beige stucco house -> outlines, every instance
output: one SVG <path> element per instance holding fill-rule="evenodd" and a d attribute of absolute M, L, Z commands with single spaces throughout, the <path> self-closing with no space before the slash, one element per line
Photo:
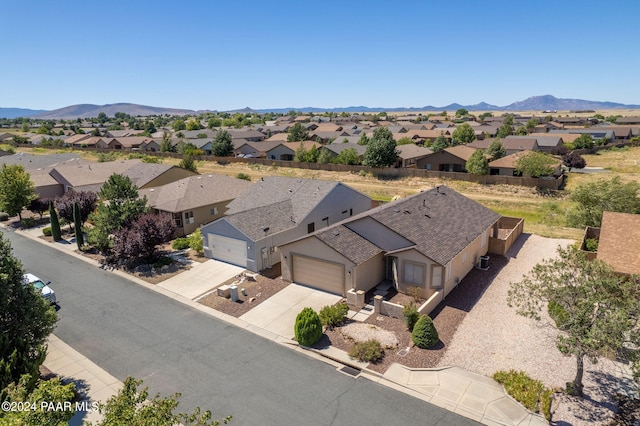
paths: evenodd
<path fill-rule="evenodd" d="M 368 291 L 384 280 L 390 280 L 398 291 L 406 292 L 409 287 L 420 287 L 425 300 L 438 291 L 445 297 L 479 261 L 488 252 L 489 238 L 497 234 L 500 215 L 447 187 L 441 186 L 376 208 L 294 241 L 279 246 L 283 279 L 345 296 L 350 289 Z"/>
<path fill-rule="evenodd" d="M 138 195 L 147 197 L 149 206 L 158 211 L 168 212 L 172 214 L 176 227 L 176 236 L 188 235 L 204 224 L 211 222 L 222 217 L 227 210 L 227 205 L 242 192 L 248 189 L 252 185 L 248 181 L 224 175 L 209 174 L 191 176 L 160 186 L 140 190 Z"/>

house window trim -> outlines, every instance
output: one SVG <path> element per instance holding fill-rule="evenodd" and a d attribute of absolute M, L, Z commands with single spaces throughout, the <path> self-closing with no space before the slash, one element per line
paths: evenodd
<path fill-rule="evenodd" d="M 218 215 L 219 212 L 217 207 L 214 207 L 210 210 L 211 216 L 215 216 Z"/>
<path fill-rule="evenodd" d="M 194 216 L 193 211 L 187 211 L 189 212 L 184 212 L 184 224 L 191 224 L 195 223 L 195 219 Z"/>
<path fill-rule="evenodd" d="M 308 223 L 307 228 L 307 233 L 309 234 L 314 232 L 315 230 L 315 222 L 310 222 L 312 223 Z"/>
<path fill-rule="evenodd" d="M 173 218 L 176 225 L 176 227 L 181 228 L 183 227 L 182 214 L 180 213 L 173 213 Z"/>

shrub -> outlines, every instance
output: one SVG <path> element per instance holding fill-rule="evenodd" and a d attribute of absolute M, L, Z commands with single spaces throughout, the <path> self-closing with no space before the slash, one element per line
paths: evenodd
<path fill-rule="evenodd" d="M 365 342 L 356 343 L 350 350 L 348 354 L 350 357 L 358 360 L 364 362 L 370 362 L 374 363 L 380 360 L 384 355 L 384 351 L 379 341 L 372 339 Z"/>
<path fill-rule="evenodd" d="M 412 332 L 416 323 L 420 319 L 420 314 L 417 309 L 413 303 L 404 306 L 403 311 L 405 324 L 406 324 L 408 331 Z"/>
<path fill-rule="evenodd" d="M 592 252 L 596 252 L 598 248 L 598 239 L 592 238 L 587 238 L 585 241 L 585 249 L 588 251 Z"/>
<path fill-rule="evenodd" d="M 161 268 L 161 267 L 170 265 L 174 262 L 173 261 L 170 257 L 163 256 L 158 258 L 157 258 L 153 264 L 154 269 L 155 268 Z"/>
<path fill-rule="evenodd" d="M 46 227 L 42 229 L 43 235 L 48 236 L 52 236 L 52 228 L 50 227 Z"/>
<path fill-rule="evenodd" d="M 433 347 L 439 342 L 439 336 L 431 318 L 428 315 L 424 315 L 419 318 L 414 327 L 412 333 L 412 341 L 418 348 L 427 349 Z"/>
<path fill-rule="evenodd" d="M 22 219 L 20 223 L 22 228 L 34 228 L 32 227 L 36 226 L 36 221 L 35 219 L 30 217 L 31 218 L 26 218 Z"/>
<path fill-rule="evenodd" d="M 418 286 L 411 286 L 407 288 L 406 293 L 410 296 L 414 298 L 415 303 L 419 303 L 422 299 L 422 288 Z"/>
<path fill-rule="evenodd" d="M 344 322 L 349 309 L 347 303 L 338 303 L 340 304 L 324 306 L 320 311 L 319 316 L 322 324 L 327 327 L 332 328 L 342 325 Z"/>
<path fill-rule="evenodd" d="M 8 221 L 10 217 L 8 213 L 2 212 L 0 212 L 0 221 Z"/>
<path fill-rule="evenodd" d="M 177 238 L 173 241 L 172 246 L 173 249 L 177 250 L 181 250 L 186 249 L 190 247 L 189 240 L 187 237 L 180 237 L 182 238 Z"/>
<path fill-rule="evenodd" d="M 295 339 L 303 346 L 310 346 L 316 343 L 323 335 L 322 324 L 318 315 L 312 308 L 306 307 L 297 315 L 294 328 Z"/>
<path fill-rule="evenodd" d="M 508 371 L 499 371 L 493 374 L 494 380 L 503 385 L 507 393 L 522 404 L 531 411 L 543 414 L 547 420 L 551 419 L 550 409 L 551 407 L 551 396 L 553 392 L 545 387 L 540 381 L 532 379 L 525 372 L 519 371 L 512 370 Z"/>
<path fill-rule="evenodd" d="M 251 177 L 247 174 L 243 173 L 238 173 L 236 176 L 236 178 L 248 181 L 251 181 Z"/>
<path fill-rule="evenodd" d="M 198 229 L 188 236 L 189 247 L 201 256 L 203 254 L 204 246 L 201 231 L 199 227 Z"/>

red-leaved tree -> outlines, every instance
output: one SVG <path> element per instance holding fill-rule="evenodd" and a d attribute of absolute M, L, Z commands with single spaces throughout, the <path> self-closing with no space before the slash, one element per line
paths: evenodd
<path fill-rule="evenodd" d="M 166 213 L 142 213 L 138 217 L 128 228 L 122 228 L 114 233 L 112 250 L 113 252 L 113 259 L 112 263 L 123 264 L 128 263 L 138 258 L 142 258 L 148 261 L 153 260 L 156 252 L 157 246 L 169 241 L 173 238 L 175 230 L 175 224 L 170 214 Z"/>
<path fill-rule="evenodd" d="M 79 206 L 82 225 L 85 223 L 90 213 L 94 210 L 97 199 L 97 195 L 93 192 L 89 191 L 69 191 L 54 200 L 54 204 L 59 216 L 65 219 L 69 223 L 74 223 L 73 206 L 77 202 Z"/>

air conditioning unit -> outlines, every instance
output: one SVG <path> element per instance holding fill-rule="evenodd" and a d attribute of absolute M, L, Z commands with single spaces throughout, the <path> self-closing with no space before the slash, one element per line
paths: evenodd
<path fill-rule="evenodd" d="M 479 269 L 486 270 L 490 269 L 489 268 L 489 261 L 490 257 L 488 256 L 480 256 L 480 261 L 479 259 L 478 265 Z"/>

